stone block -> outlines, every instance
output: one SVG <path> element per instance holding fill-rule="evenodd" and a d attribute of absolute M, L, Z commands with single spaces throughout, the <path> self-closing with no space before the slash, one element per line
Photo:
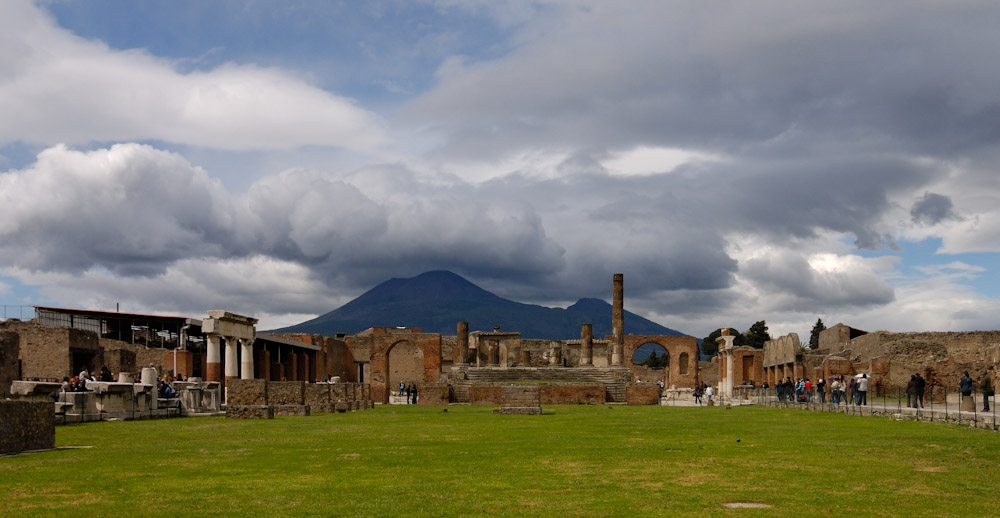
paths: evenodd
<path fill-rule="evenodd" d="M 323 383 L 316 383 L 314 384 L 306 384 L 304 391 L 304 403 L 312 408 L 316 412 L 327 412 L 330 410 L 331 394 L 331 385 Z"/>
<path fill-rule="evenodd" d="M 654 405 L 659 404 L 660 395 L 658 386 L 654 384 L 630 384 L 626 386 L 626 400 L 628 405 Z"/>
<path fill-rule="evenodd" d="M 605 395 L 606 391 L 604 384 L 591 385 L 573 384 L 559 384 L 557 385 L 544 385 L 540 387 L 540 403 L 544 405 L 553 404 L 604 404 L 606 397 Z"/>
<path fill-rule="evenodd" d="M 469 387 L 469 403 L 475 405 L 498 405 L 502 403 L 501 391 L 501 387 L 497 386 L 479 385 L 473 385 Z"/>
<path fill-rule="evenodd" d="M 227 405 L 226 418 L 247 419 L 273 419 L 275 414 L 275 410 L 273 406 L 265 405 Z"/>
<path fill-rule="evenodd" d="M 7 400 L 0 400 L 0 454 L 12 454 L 26 451 L 51 449 L 55 447 L 55 423 L 54 406 L 52 402 L 34 402 Z"/>
<path fill-rule="evenodd" d="M 304 400 L 305 382 L 301 381 L 281 381 L 275 382 L 271 381 L 267 387 L 267 404 L 274 405 L 302 405 Z"/>
<path fill-rule="evenodd" d="M 260 406 L 270 404 L 267 398 L 268 392 L 268 381 L 261 379 L 231 379 L 226 381 L 226 401 L 227 405 L 245 406 Z"/>
<path fill-rule="evenodd" d="M 311 407 L 308 405 L 273 405 L 275 415 L 290 416 L 303 416 L 307 417 L 311 415 Z"/>
<path fill-rule="evenodd" d="M 422 386 L 418 396 L 418 404 L 423 405 L 434 406 L 447 405 L 449 401 L 450 388 L 447 384 L 439 383 L 432 384 L 428 383 Z"/>
<path fill-rule="evenodd" d="M 346 383 L 336 383 L 331 385 L 331 399 L 333 402 L 346 401 Z"/>

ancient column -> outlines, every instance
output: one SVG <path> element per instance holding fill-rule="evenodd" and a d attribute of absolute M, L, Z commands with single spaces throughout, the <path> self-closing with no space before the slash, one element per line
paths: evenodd
<path fill-rule="evenodd" d="M 559 354 L 560 351 L 558 342 L 552 341 L 554 342 L 550 342 L 549 351 L 549 366 L 555 366 L 559 365 L 560 361 Z"/>
<path fill-rule="evenodd" d="M 207 334 L 206 339 L 207 357 L 206 364 L 205 381 L 221 381 L 221 364 L 220 337 L 213 334 Z"/>
<path fill-rule="evenodd" d="M 721 331 L 721 336 L 715 340 L 720 343 L 720 353 L 724 353 L 722 357 L 726 364 L 725 378 L 720 381 L 720 392 L 727 397 L 733 397 L 734 375 L 735 377 L 734 369 L 733 354 L 732 350 L 733 346 L 734 336 L 730 336 L 728 328 L 723 327 Z"/>
<path fill-rule="evenodd" d="M 236 340 L 229 337 L 224 337 L 225 341 L 225 379 L 235 379 L 239 377 L 238 365 L 237 346 Z"/>
<path fill-rule="evenodd" d="M 240 379 L 254 379 L 254 362 L 252 345 L 252 341 L 242 339 L 238 341 L 241 345 Z"/>
<path fill-rule="evenodd" d="M 458 322 L 457 327 L 457 342 L 453 360 L 455 365 L 463 365 L 467 364 L 468 353 L 469 349 L 469 341 L 468 322 Z"/>
<path fill-rule="evenodd" d="M 593 345 L 592 343 L 593 337 L 592 323 L 583 323 L 581 330 L 581 355 L 579 365 L 582 366 L 592 366 Z"/>
<path fill-rule="evenodd" d="M 624 325 L 623 292 L 623 273 L 616 273 L 613 277 L 613 289 L 612 342 L 612 356 L 611 361 L 612 365 L 617 366 L 623 365 L 622 357 L 623 347 Z"/>

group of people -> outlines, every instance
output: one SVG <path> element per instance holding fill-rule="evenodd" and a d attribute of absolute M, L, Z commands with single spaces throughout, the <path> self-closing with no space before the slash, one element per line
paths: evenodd
<path fill-rule="evenodd" d="M 990 410 L 989 399 L 995 395 L 995 391 L 988 372 L 983 371 L 979 385 L 980 392 L 982 396 L 984 406 L 982 410 L 985 412 Z M 975 385 L 967 370 L 960 380 L 960 391 L 963 397 L 967 397 L 971 396 Z"/>
<path fill-rule="evenodd" d="M 712 401 L 713 391 L 713 387 L 709 386 L 703 381 L 699 386 L 696 387 L 693 393 L 695 399 L 695 403 L 700 405 L 703 401 L 702 398 L 705 397 L 708 401 Z"/>
<path fill-rule="evenodd" d="M 911 377 L 906 387 L 907 405 L 908 408 L 924 408 L 924 397 L 927 381 L 918 373 L 914 373 Z"/>
<path fill-rule="evenodd" d="M 112 375 L 107 366 L 103 366 L 98 374 L 92 374 L 85 368 L 76 376 L 71 379 L 67 376 L 63 378 L 62 383 L 60 388 L 60 392 L 85 392 L 90 390 L 86 386 L 86 382 L 109 382 L 113 381 Z"/>
<path fill-rule="evenodd" d="M 410 384 L 408 385 L 400 381 L 399 388 L 399 395 L 406 395 L 406 404 L 417 404 L 418 393 L 418 389 L 416 384 Z"/>
<path fill-rule="evenodd" d="M 820 404 L 826 404 L 827 386 L 829 386 L 832 404 L 842 404 L 867 405 L 867 396 L 869 380 L 865 373 L 859 377 L 851 378 L 849 382 L 845 384 L 843 377 L 831 377 L 829 384 L 825 379 L 821 378 L 814 384 L 810 378 L 800 378 L 793 382 L 789 376 L 778 382 L 775 387 L 779 401 L 806 403 L 811 403 L 815 394 Z"/>

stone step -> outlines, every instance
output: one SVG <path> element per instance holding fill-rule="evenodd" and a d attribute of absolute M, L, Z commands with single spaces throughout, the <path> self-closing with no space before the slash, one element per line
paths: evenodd
<path fill-rule="evenodd" d="M 470 403 L 470 386 L 466 384 L 459 384 L 453 386 L 454 392 L 454 399 L 456 403 Z"/>
<path fill-rule="evenodd" d="M 609 384 L 622 383 L 628 380 L 629 372 L 625 369 L 557 368 L 511 368 L 507 369 L 469 369 L 466 373 L 466 378 L 473 382 L 551 382 Z"/>
<path fill-rule="evenodd" d="M 623 384 L 608 384 L 606 387 L 606 402 L 611 403 L 627 403 L 627 397 L 626 386 Z"/>

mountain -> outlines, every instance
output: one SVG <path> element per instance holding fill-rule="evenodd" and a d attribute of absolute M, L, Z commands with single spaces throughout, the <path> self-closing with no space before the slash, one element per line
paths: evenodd
<path fill-rule="evenodd" d="M 611 335 L 612 305 L 600 299 L 585 298 L 564 309 L 525 304 L 502 298 L 479 287 L 460 276 L 448 271 L 432 271 L 407 279 L 396 278 L 383 282 L 340 308 L 308 321 L 273 331 L 333 335 L 337 333 L 354 334 L 370 327 L 420 327 L 424 332 L 454 335 L 458 321 L 468 321 L 470 330 L 488 331 L 499 325 L 503 330 L 519 331 L 524 338 L 547 339 L 579 339 L 581 323 L 592 323 L 595 339 Z M 682 333 L 625 311 L 625 334 L 686 336 Z"/>

